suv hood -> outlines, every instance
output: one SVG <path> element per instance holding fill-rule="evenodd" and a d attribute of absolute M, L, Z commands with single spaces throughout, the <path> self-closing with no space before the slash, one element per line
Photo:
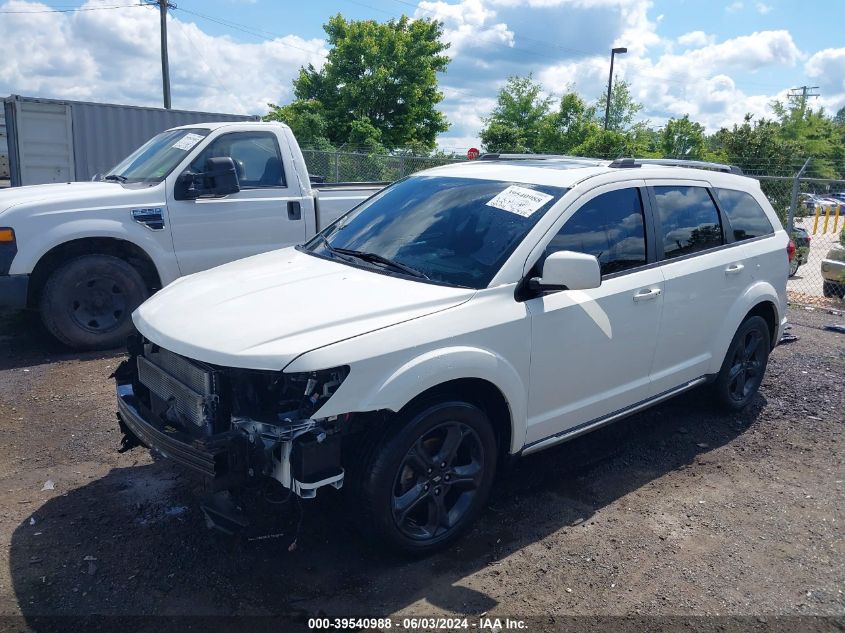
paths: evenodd
<path fill-rule="evenodd" d="M 140 306 L 132 316 L 141 335 L 164 348 L 190 358 L 222 366 L 271 370 L 281 370 L 299 355 L 333 343 L 453 307 L 470 299 L 476 291 L 414 281 L 360 269 L 286 248 L 234 262 L 177 280 Z"/>
<path fill-rule="evenodd" d="M 106 203 L 112 199 L 116 202 L 128 197 L 137 200 L 145 195 L 149 188 L 125 188 L 118 183 L 108 182 L 69 182 L 65 183 L 35 185 L 7 188 L 0 191 L 0 215 L 12 208 L 24 204 L 38 204 L 39 208 L 50 208 L 51 203 L 55 203 L 63 209 L 71 209 L 92 201 L 96 201 L 98 206 Z"/>

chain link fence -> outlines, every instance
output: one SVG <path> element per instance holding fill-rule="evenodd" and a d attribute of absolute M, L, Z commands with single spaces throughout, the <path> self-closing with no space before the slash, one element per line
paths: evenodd
<path fill-rule="evenodd" d="M 392 182 L 418 171 L 456 162 L 462 162 L 467 159 L 447 156 L 420 156 L 404 153 L 385 155 L 351 151 L 303 149 L 303 153 L 310 175 L 317 177 L 320 181 L 328 183 L 377 181 L 382 182 Z"/>
<path fill-rule="evenodd" d="M 742 165 L 744 173 L 759 180 L 764 192 L 792 237 L 796 249 L 791 263 L 788 291 L 790 301 L 805 305 L 824 305 L 845 308 L 845 180 L 804 177 L 809 161 L 797 160 L 775 166 L 768 163 L 749 163 Z M 327 183 L 378 181 L 390 182 L 424 169 L 467 160 L 456 156 L 417 156 L 407 152 L 385 155 L 341 150 L 304 149 L 303 153 L 310 174 Z"/>
<path fill-rule="evenodd" d="M 798 160 L 776 167 L 765 164 L 743 165 L 744 173 L 759 180 L 763 191 L 780 217 L 782 223 L 789 233 L 795 246 L 795 252 L 791 261 L 787 286 L 789 301 L 804 305 L 816 305 L 845 308 L 845 247 L 845 180 L 811 177 L 813 162 L 811 158 Z"/>

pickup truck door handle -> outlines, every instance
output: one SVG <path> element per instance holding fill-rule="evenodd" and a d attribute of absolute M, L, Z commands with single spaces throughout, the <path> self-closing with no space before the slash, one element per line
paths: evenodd
<path fill-rule="evenodd" d="M 725 275 L 737 274 L 741 272 L 744 268 L 744 264 L 732 264 L 725 269 Z"/>
<path fill-rule="evenodd" d="M 642 289 L 633 296 L 633 300 L 636 302 L 652 300 L 657 298 L 661 293 L 661 289 Z"/>
<path fill-rule="evenodd" d="M 301 215 L 301 206 L 299 201 L 288 201 L 287 204 L 288 220 L 300 220 L 302 216 Z"/>

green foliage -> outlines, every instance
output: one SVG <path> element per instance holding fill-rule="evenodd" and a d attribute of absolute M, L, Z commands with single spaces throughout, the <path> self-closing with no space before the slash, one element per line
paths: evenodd
<path fill-rule="evenodd" d="M 688 114 L 679 119 L 670 119 L 659 134 L 659 148 L 664 157 L 670 157 L 694 160 L 704 159 L 707 149 L 705 138 L 705 128 L 701 124 L 691 121 Z"/>
<path fill-rule="evenodd" d="M 301 147 L 324 149 L 332 146 L 327 136 L 327 123 L 320 103 L 315 100 L 298 100 L 288 105 L 280 106 L 273 104 L 268 104 L 270 112 L 262 118 L 266 121 L 279 121 L 288 124 L 298 141 Z"/>
<path fill-rule="evenodd" d="M 330 50 L 326 62 L 319 71 L 310 65 L 301 69 L 298 77 L 294 80 L 295 104 L 304 101 L 317 103 L 326 123 L 325 136 L 330 142 L 338 145 L 343 143 L 390 149 L 412 145 L 430 150 L 434 148 L 437 135 L 449 128 L 443 114 L 435 109 L 444 96 L 437 90 L 437 73 L 445 71 L 449 60 L 443 53 L 449 45 L 441 42 L 442 23 L 427 19 L 411 20 L 405 16 L 382 23 L 371 20 L 346 20 L 338 13 L 324 25 Z"/>
<path fill-rule="evenodd" d="M 637 114 L 643 109 L 643 105 L 635 101 L 630 91 L 630 84 L 623 80 L 614 82 L 611 92 L 610 107 L 608 115 L 608 130 L 624 133 L 632 128 Z M 607 94 L 601 94 L 596 106 L 596 112 L 601 124 L 604 124 L 607 102 Z"/>
<path fill-rule="evenodd" d="M 542 87 L 529 75 L 525 77 L 509 77 L 505 86 L 500 90 L 496 106 L 485 122 L 486 126 L 480 134 L 484 150 L 490 152 L 506 152 L 519 153 L 535 151 L 539 147 L 544 125 L 551 109 L 551 99 L 541 95 Z"/>

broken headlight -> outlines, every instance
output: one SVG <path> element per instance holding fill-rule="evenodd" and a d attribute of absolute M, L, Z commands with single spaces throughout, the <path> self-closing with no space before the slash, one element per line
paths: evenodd
<path fill-rule="evenodd" d="M 279 421 L 286 421 L 309 418 L 318 409 L 332 396 L 349 374 L 349 366 L 343 366 L 334 368 L 310 372 L 304 372 L 282 375 L 284 384 L 283 391 L 290 398 L 283 401 L 278 417 Z M 284 405 L 290 405 L 289 409 Z"/>

